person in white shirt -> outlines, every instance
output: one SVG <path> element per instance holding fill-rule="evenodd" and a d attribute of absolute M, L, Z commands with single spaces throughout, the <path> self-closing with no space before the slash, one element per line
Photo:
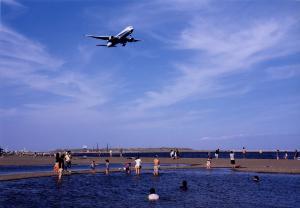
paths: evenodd
<path fill-rule="evenodd" d="M 174 151 L 172 149 L 170 152 L 170 158 L 174 159 Z"/>
<path fill-rule="evenodd" d="M 232 150 L 230 153 L 230 159 L 232 167 L 235 168 L 235 162 L 234 153 Z"/>
<path fill-rule="evenodd" d="M 140 175 L 142 161 L 138 156 L 137 159 L 135 161 L 135 170 L 137 175 Z"/>
<path fill-rule="evenodd" d="M 155 189 L 153 188 L 150 189 L 150 194 L 148 195 L 148 199 L 151 201 L 155 201 L 159 199 L 159 195 L 155 193 Z"/>

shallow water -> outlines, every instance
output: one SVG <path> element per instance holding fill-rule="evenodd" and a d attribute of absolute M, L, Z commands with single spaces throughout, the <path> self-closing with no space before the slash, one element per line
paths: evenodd
<path fill-rule="evenodd" d="M 2 182 L 0 184 L 0 207 L 191 207 L 290 207 L 297 207 L 300 197 L 300 175 L 272 174 L 238 173 L 227 169 L 219 169 L 217 170 L 187 170 L 165 171 L 158 177 L 154 177 L 150 172 L 144 172 L 141 176 L 129 175 L 122 173 L 115 173 L 107 176 L 102 174 L 92 174 L 65 176 L 59 184 L 56 177 L 50 177 L 36 178 Z M 147 199 L 148 192 L 151 187 L 155 188 L 160 197 L 159 201 L 150 203 Z M 186 192 L 179 191 L 179 187 L 182 180 L 187 180 L 189 188 Z M 254 182 L 250 179 L 255 175 L 259 175 L 262 180 L 258 183 Z"/>
<path fill-rule="evenodd" d="M 45 165 L 25 166 L 18 166 L 11 165 L 7 166 L 0 166 L 0 175 L 14 174 L 21 173 L 41 172 L 46 172 L 53 171 L 53 165 Z M 71 165 L 73 166 L 67 170 L 69 170 L 73 171 L 82 170 L 91 170 L 90 165 Z M 179 167 L 190 166 L 187 164 L 161 164 L 161 167 L 165 166 L 166 167 Z M 115 163 L 111 164 L 110 163 L 110 168 L 112 168 L 123 169 L 124 165 L 124 164 L 119 163 L 113 164 Z M 99 164 L 96 166 L 96 170 L 105 170 L 105 164 Z M 154 164 L 150 163 L 143 163 L 143 167 L 147 167 L 152 168 Z"/>

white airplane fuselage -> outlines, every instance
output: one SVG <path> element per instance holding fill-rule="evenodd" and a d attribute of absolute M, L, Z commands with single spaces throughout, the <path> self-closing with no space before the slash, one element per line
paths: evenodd
<path fill-rule="evenodd" d="M 135 29 L 131 26 L 129 26 L 127 27 L 115 36 L 111 36 L 109 40 L 107 42 L 107 47 L 113 47 L 117 44 L 123 44 L 124 47 L 127 41 L 127 36 L 131 35 L 134 30 Z"/>

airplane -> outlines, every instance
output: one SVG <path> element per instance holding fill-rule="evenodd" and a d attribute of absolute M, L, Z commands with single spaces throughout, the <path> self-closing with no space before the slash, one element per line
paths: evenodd
<path fill-rule="evenodd" d="M 122 44 L 122 46 L 126 46 L 127 42 L 137 42 L 141 40 L 134 39 L 131 35 L 134 30 L 135 29 L 131 26 L 129 26 L 127 27 L 115 36 L 102 36 L 90 35 L 86 35 L 86 37 L 91 37 L 96 39 L 107 40 L 107 44 L 99 44 L 95 46 L 99 46 L 114 47 L 116 47 L 117 44 Z"/>

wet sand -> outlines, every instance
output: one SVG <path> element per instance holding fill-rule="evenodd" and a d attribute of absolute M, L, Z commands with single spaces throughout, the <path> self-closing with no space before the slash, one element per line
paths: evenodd
<path fill-rule="evenodd" d="M 263 159 L 236 159 L 236 166 L 238 167 L 233 170 L 238 171 L 255 172 L 274 173 L 279 173 L 300 174 L 300 160 L 285 160 Z M 53 165 L 55 158 L 53 157 L 38 157 L 26 156 L 22 157 L 14 156 L 9 156 L 0 158 L 0 166 L 11 165 L 27 166 L 44 165 Z M 182 158 L 175 160 L 168 158 L 160 158 L 161 164 L 172 164 L 175 166 L 169 167 L 164 167 L 161 169 L 174 169 L 174 167 L 177 169 L 191 169 L 189 168 L 197 169 L 206 167 L 206 159 L 202 158 Z M 0 175 L 0 181 L 7 180 L 13 180 L 26 178 L 39 177 L 52 176 L 56 175 L 52 172 L 37 172 L 33 173 L 25 173 L 5 175 Z M 72 164 L 83 165 L 89 165 L 94 159 L 97 164 L 104 164 L 106 158 L 92 158 L 82 158 L 76 157 L 72 159 Z M 229 159 L 212 159 L 211 168 L 231 168 L 230 161 Z M 120 163 L 124 164 L 128 162 L 134 163 L 134 159 L 115 157 L 109 157 L 110 163 Z M 79 171 L 72 171 L 72 174 L 78 174 L 91 173 L 91 170 L 83 170 Z M 141 158 L 144 163 L 153 163 L 153 158 Z M 187 166 L 180 166 L 176 167 L 176 164 L 187 164 Z M 120 171 L 121 170 L 115 169 L 110 172 Z M 103 173 L 102 169 L 101 171 L 95 171 L 98 173 Z M 153 169 L 151 168 L 142 168 L 145 169 Z"/>

